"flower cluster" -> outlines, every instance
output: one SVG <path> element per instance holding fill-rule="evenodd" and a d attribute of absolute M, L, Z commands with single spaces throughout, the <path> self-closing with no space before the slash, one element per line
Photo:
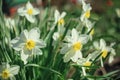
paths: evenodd
<path fill-rule="evenodd" d="M 65 74 L 65 77 L 69 69 L 65 69 L 63 68 L 68 68 L 68 65 L 74 67 L 79 70 L 80 74 L 80 79 L 82 75 L 88 79 L 90 79 L 90 78 L 86 76 L 93 75 L 92 73 L 90 74 L 91 67 L 96 67 L 98 64 L 104 67 L 103 63 L 106 58 L 109 57 L 109 64 L 113 61 L 115 54 L 116 56 L 115 49 L 113 49 L 113 45 L 116 43 L 112 43 L 109 47 L 106 41 L 105 40 L 101 38 L 100 41 L 97 41 L 93 40 L 94 36 L 94 26 L 95 22 L 90 19 L 91 18 L 90 13 L 92 9 L 92 8 L 89 3 L 84 2 L 87 0 L 79 0 L 82 5 L 82 12 L 76 20 L 77 21 L 76 23 L 78 24 L 74 24 L 71 19 L 70 21 L 67 21 L 69 17 L 68 18 L 67 12 L 64 11 L 61 13 L 57 10 L 54 11 L 54 15 L 52 15 L 52 19 L 50 22 L 51 18 L 47 18 L 45 17 L 51 16 L 48 12 L 47 15 L 43 16 L 45 19 L 38 21 L 38 23 L 35 23 L 37 19 L 35 16 L 39 14 L 40 10 L 36 8 L 35 9 L 29 1 L 28 1 L 25 7 L 20 7 L 17 12 L 18 12 L 18 15 L 24 17 L 19 19 L 19 20 L 23 21 L 23 23 L 18 21 L 17 24 L 15 20 L 10 19 L 6 20 L 5 18 L 6 22 L 5 25 L 10 28 L 12 28 L 12 33 L 10 30 L 11 36 L 8 38 L 12 40 L 8 40 L 7 44 L 9 44 L 10 50 L 6 49 L 7 50 L 11 52 L 7 54 L 5 54 L 5 60 L 3 61 L 7 61 L 14 64 L 15 63 L 20 63 L 19 66 L 15 65 L 11 65 L 11 66 L 7 63 L 3 63 L 0 67 L 0 75 L 1 79 L 5 80 L 8 79 L 15 80 L 15 76 L 20 70 L 20 74 L 19 78 L 24 72 L 24 74 L 21 79 L 27 80 L 25 79 L 28 79 L 23 77 L 25 77 L 27 72 L 31 74 L 29 74 L 29 80 L 31 77 L 36 78 L 31 80 L 35 80 L 47 78 L 44 80 L 48 80 L 50 76 L 50 80 L 58 80 L 60 76 L 60 80 L 67 79 L 62 75 Z M 25 21 L 24 20 L 30 21 L 29 22 L 29 23 Z M 8 56 L 10 56 L 10 61 L 8 57 Z M 10 20 L 13 22 L 11 23 L 10 24 Z M 51 71 L 50 74 L 47 72 Z M 44 76 L 48 75 L 49 76 L 45 77 Z M 20 25 L 20 24 L 24 24 L 25 25 Z M 33 27 L 33 26 L 37 26 L 38 27 Z M 67 66 L 64 64 L 68 64 Z M 44 75 L 43 77 L 40 75 Z M 60 69 L 61 67 L 61 70 L 57 70 Z M 55 75 L 52 74 L 54 73 Z"/>

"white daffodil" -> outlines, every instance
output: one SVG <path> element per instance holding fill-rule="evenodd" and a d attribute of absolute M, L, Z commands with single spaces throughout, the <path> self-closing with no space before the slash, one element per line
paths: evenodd
<path fill-rule="evenodd" d="M 93 62 L 96 57 L 96 53 L 95 52 L 90 54 L 85 58 L 82 58 L 77 60 L 77 65 L 83 66 L 82 67 L 83 75 L 86 76 L 86 68 L 90 67 L 92 63 L 92 60 Z"/>
<path fill-rule="evenodd" d="M 100 39 L 100 44 L 99 42 L 95 42 L 93 43 L 95 48 L 98 50 L 102 51 L 100 52 L 102 57 L 105 58 L 107 58 L 105 57 L 109 54 L 107 53 L 111 51 L 111 48 L 108 46 L 106 46 L 106 43 L 104 39 Z"/>
<path fill-rule="evenodd" d="M 106 46 L 106 43 L 104 39 L 100 39 L 100 43 L 98 42 L 94 42 L 93 44 L 96 49 L 100 51 L 101 57 L 100 56 L 101 62 L 102 67 L 103 65 L 103 63 L 102 58 L 106 58 L 106 57 L 108 54 L 109 52 L 110 54 L 109 62 L 112 62 L 113 58 L 115 55 L 116 54 L 113 48 L 111 47 L 113 46 Z"/>
<path fill-rule="evenodd" d="M 79 35 L 79 34 L 76 29 L 72 29 L 71 36 L 66 36 L 66 43 L 64 43 L 60 53 L 62 54 L 66 54 L 64 56 L 64 62 L 66 62 L 70 61 L 70 59 L 74 62 L 75 62 L 80 58 L 82 58 L 82 54 L 81 50 L 84 44 L 87 43 L 88 39 L 89 39 L 88 36 L 89 35 Z"/>
<path fill-rule="evenodd" d="M 18 14 L 21 16 L 25 16 L 29 22 L 34 23 L 35 21 L 35 15 L 39 14 L 40 11 L 36 8 L 33 8 L 33 7 L 29 1 L 28 1 L 26 5 L 26 7 L 22 7 L 18 9 Z"/>
<path fill-rule="evenodd" d="M 14 75 L 18 74 L 20 67 L 16 65 L 11 65 L 11 66 L 7 63 L 2 63 L 4 64 L 0 65 L 0 76 L 2 80 L 8 80 L 8 79 L 12 80 L 16 80 L 14 76 Z"/>
<path fill-rule="evenodd" d="M 40 48 L 44 48 L 46 45 L 44 41 L 40 39 L 39 40 L 40 34 L 40 32 L 38 28 L 34 28 L 32 29 L 28 32 L 29 31 L 25 30 L 21 33 L 20 37 L 18 37 L 12 40 L 11 43 L 13 48 L 18 51 L 21 51 L 21 58 L 24 62 L 26 64 L 27 63 L 27 59 L 31 57 L 33 57 L 31 56 L 36 54 L 37 55 L 42 55 L 42 50 L 41 52 Z"/>
<path fill-rule="evenodd" d="M 80 18 L 82 22 L 86 19 L 88 19 L 90 16 L 90 12 L 92 8 L 91 8 L 90 4 L 86 4 L 84 0 L 82 0 L 82 6 L 83 10 L 82 14 Z"/>
<path fill-rule="evenodd" d="M 64 26 L 65 23 L 64 18 L 66 16 L 66 12 L 62 12 L 60 15 L 60 12 L 57 10 L 55 10 L 54 19 L 55 17 L 55 24 L 58 24 L 58 26 Z"/>

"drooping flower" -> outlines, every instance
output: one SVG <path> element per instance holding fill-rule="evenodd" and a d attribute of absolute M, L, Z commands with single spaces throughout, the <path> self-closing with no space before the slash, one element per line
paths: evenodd
<path fill-rule="evenodd" d="M 2 65 L 0 65 L 0 76 L 2 80 L 8 80 L 8 79 L 12 80 L 16 80 L 14 76 L 14 75 L 18 74 L 20 67 L 17 65 L 11 65 L 11 66 L 7 63 L 2 63 Z"/>
<path fill-rule="evenodd" d="M 89 39 L 88 36 L 89 35 L 86 35 L 82 34 L 84 35 L 81 34 L 80 36 L 76 29 L 73 28 L 70 36 L 66 36 L 66 41 L 65 39 L 66 43 L 64 43 L 62 49 L 61 50 L 61 54 L 65 54 L 63 58 L 64 58 L 64 62 L 67 62 L 71 60 L 74 62 L 75 62 L 80 58 L 82 58 L 82 52 L 81 51 L 84 44 L 87 43 L 88 39 Z"/>
<path fill-rule="evenodd" d="M 11 43 L 12 46 L 15 50 L 20 51 L 21 51 L 21 58 L 24 62 L 26 64 L 28 60 L 27 59 L 31 57 L 33 56 L 31 55 L 42 55 L 42 50 L 41 52 L 40 48 L 44 48 L 46 45 L 46 44 L 42 39 L 38 39 L 40 38 L 40 32 L 38 28 L 34 28 L 32 29 L 28 32 L 29 31 L 25 30 L 20 34 L 20 37 L 18 37 L 12 40 Z"/>
<path fill-rule="evenodd" d="M 82 6 L 83 10 L 82 14 L 80 18 L 82 22 L 86 19 L 88 19 L 90 16 L 90 12 L 92 8 L 91 8 L 90 4 L 86 4 L 84 0 L 82 0 Z"/>
<path fill-rule="evenodd" d="M 21 16 L 25 16 L 28 21 L 32 23 L 36 22 L 35 21 L 35 15 L 39 14 L 40 11 L 36 8 L 33 8 L 33 7 L 29 1 L 28 1 L 25 7 L 22 7 L 18 9 L 18 14 Z"/>
<path fill-rule="evenodd" d="M 64 26 L 65 23 L 64 18 L 66 16 L 66 12 L 62 12 L 60 15 L 60 12 L 57 10 L 55 10 L 54 19 L 55 17 L 55 24 L 58 24 L 58 26 Z"/>

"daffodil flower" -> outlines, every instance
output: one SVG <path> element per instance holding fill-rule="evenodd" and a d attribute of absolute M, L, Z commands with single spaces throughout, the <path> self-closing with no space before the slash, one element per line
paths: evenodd
<path fill-rule="evenodd" d="M 93 60 L 97 57 L 96 56 L 95 52 L 90 54 L 85 58 L 78 59 L 76 63 L 78 63 L 76 64 L 82 66 L 83 75 L 86 76 L 86 68 L 90 67 L 92 63 L 92 61 L 95 61 Z"/>
<path fill-rule="evenodd" d="M 60 53 L 63 54 L 65 54 L 63 58 L 65 63 L 66 62 L 67 62 L 71 60 L 74 62 L 75 62 L 80 58 L 82 58 L 82 54 L 81 50 L 84 44 L 87 43 L 88 39 L 89 39 L 88 36 L 89 35 L 86 35 L 82 34 L 84 35 L 81 34 L 80 36 L 76 29 L 73 28 L 71 34 L 71 36 L 66 36 L 66 41 L 65 39 L 66 43 L 64 43 Z"/>
<path fill-rule="evenodd" d="M 66 16 L 66 12 L 62 12 L 60 15 L 60 12 L 57 10 L 55 10 L 54 19 L 55 17 L 55 24 L 58 24 L 58 26 L 64 26 L 65 23 L 64 18 Z"/>
<path fill-rule="evenodd" d="M 66 14 L 66 12 L 62 12 L 60 16 L 60 14 L 58 10 L 56 10 L 54 15 L 55 19 L 55 24 L 58 24 L 57 31 L 58 32 L 54 32 L 53 36 L 54 42 L 55 40 L 54 44 L 58 41 L 56 40 L 60 40 L 64 34 L 65 29 L 64 26 L 65 23 L 64 18 Z"/>
<path fill-rule="evenodd" d="M 100 52 L 102 57 L 105 58 L 107 58 L 105 57 L 109 54 L 107 53 L 111 51 L 111 48 L 107 46 L 106 47 L 106 43 L 104 39 L 100 39 L 100 44 L 99 42 L 95 42 L 93 43 L 95 48 L 98 50 L 102 51 Z"/>
<path fill-rule="evenodd" d="M 91 8 L 90 4 L 86 4 L 84 0 L 82 0 L 82 6 L 83 10 L 82 14 L 80 18 L 82 22 L 86 19 L 88 19 L 90 16 L 90 12 L 92 8 Z"/>
<path fill-rule="evenodd" d="M 31 56 L 36 54 L 37 55 L 42 55 L 42 50 L 41 52 L 40 48 L 44 48 L 46 46 L 45 42 L 41 39 L 39 39 L 40 35 L 40 32 L 38 28 L 34 28 L 32 29 L 28 32 L 29 31 L 25 30 L 20 34 L 20 37 L 18 37 L 12 40 L 11 43 L 13 48 L 18 51 L 21 51 L 21 58 L 24 62 L 26 64 L 27 63 L 27 59 L 33 57 Z"/>
<path fill-rule="evenodd" d="M 33 7 L 29 1 L 28 1 L 25 7 L 22 7 L 18 9 L 18 14 L 21 16 L 25 16 L 28 21 L 32 23 L 36 22 L 35 21 L 35 15 L 39 14 L 40 11 L 36 8 L 33 8 Z"/>
<path fill-rule="evenodd" d="M 8 79 L 12 80 L 16 80 L 14 76 L 15 75 L 17 75 L 19 71 L 20 67 L 17 65 L 11 65 L 11 66 L 7 63 L 2 63 L 2 65 L 0 65 L 0 78 L 3 80 L 8 80 Z"/>
<path fill-rule="evenodd" d="M 113 46 L 106 46 L 106 43 L 104 39 L 100 39 L 100 43 L 98 42 L 94 42 L 93 44 L 96 49 L 100 51 L 101 57 L 100 56 L 101 62 L 101 66 L 103 66 L 103 63 L 102 58 L 106 58 L 106 57 L 108 54 L 109 52 L 111 56 L 110 57 L 110 63 L 113 59 L 113 56 L 111 55 L 115 55 L 115 52 L 113 48 L 111 47 Z"/>

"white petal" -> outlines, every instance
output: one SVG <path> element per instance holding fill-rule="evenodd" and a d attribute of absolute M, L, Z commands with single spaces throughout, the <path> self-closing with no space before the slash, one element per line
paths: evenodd
<path fill-rule="evenodd" d="M 16 65 L 11 66 L 8 70 L 9 70 L 11 74 L 15 75 L 18 74 L 20 67 Z"/>
<path fill-rule="evenodd" d="M 74 27 L 72 30 L 72 35 L 71 33 L 72 37 L 73 41 L 72 39 L 73 43 L 77 41 L 78 39 L 78 33 L 76 29 Z"/>
<path fill-rule="evenodd" d="M 86 44 L 88 42 L 89 38 L 89 37 L 90 36 L 86 35 L 82 34 L 84 35 L 80 35 L 79 40 L 82 44 Z"/>
<path fill-rule="evenodd" d="M 5 68 L 10 68 L 10 65 L 8 63 L 4 62 L 3 62 L 1 66 L 0 64 L 0 70 L 7 69 Z"/>
<path fill-rule="evenodd" d="M 62 12 L 62 13 L 59 19 L 64 18 L 66 16 L 66 12 Z"/>
<path fill-rule="evenodd" d="M 33 49 L 33 54 L 40 55 L 42 55 L 43 54 L 41 50 L 37 48 Z"/>
<path fill-rule="evenodd" d="M 53 35 L 53 38 L 56 42 L 57 38 L 58 40 L 60 36 L 58 32 L 55 32 Z"/>
<path fill-rule="evenodd" d="M 54 19 L 55 17 L 55 22 L 56 24 L 59 18 L 60 14 L 58 10 L 55 10 Z"/>
<path fill-rule="evenodd" d="M 10 75 L 10 80 L 16 80 L 15 76 L 14 75 Z"/>
<path fill-rule="evenodd" d="M 33 10 L 33 8 L 32 4 L 28 1 L 26 5 L 27 10 L 28 9 L 32 8 Z"/>
<path fill-rule="evenodd" d="M 40 30 L 38 28 L 34 28 L 30 30 L 29 33 L 29 39 L 36 40 L 38 40 L 40 36 Z"/>
<path fill-rule="evenodd" d="M 100 49 L 100 46 L 98 42 L 96 41 L 94 41 L 93 44 L 96 49 Z"/>
<path fill-rule="evenodd" d="M 90 20 L 86 19 L 85 18 L 85 22 L 87 29 L 88 27 L 88 31 L 86 32 L 89 32 L 92 28 L 94 26 L 95 22 L 91 22 Z"/>
<path fill-rule="evenodd" d="M 82 5 L 82 7 L 84 11 L 91 10 L 92 9 L 90 5 L 91 4 L 86 4 L 84 0 L 82 0 L 83 7 Z"/>
<path fill-rule="evenodd" d="M 24 42 L 26 42 L 28 38 L 28 32 L 29 31 L 25 30 L 21 32 L 20 36 L 20 40 Z"/>
<path fill-rule="evenodd" d="M 112 63 L 113 59 L 114 61 L 114 56 L 110 56 L 108 62 L 111 63 Z"/>
<path fill-rule="evenodd" d="M 104 39 L 100 39 L 100 49 L 104 50 L 106 46 L 106 43 Z"/>
<path fill-rule="evenodd" d="M 61 48 L 60 54 L 64 54 L 68 52 L 70 49 L 66 44 L 62 49 Z"/>
<path fill-rule="evenodd" d="M 78 51 L 74 54 L 73 58 L 72 56 L 71 58 L 73 62 L 77 62 L 78 59 L 82 58 L 82 53 L 79 51 Z"/>
<path fill-rule="evenodd" d="M 11 41 L 11 45 L 13 48 L 14 49 L 17 51 L 23 50 L 21 49 L 23 48 L 25 43 L 22 41 L 17 37 L 18 38 L 16 38 Z"/>
<path fill-rule="evenodd" d="M 18 9 L 17 12 L 20 16 L 24 16 L 26 13 L 27 12 L 25 8 L 23 7 L 22 7 Z"/>
<path fill-rule="evenodd" d="M 28 60 L 29 55 L 23 53 L 23 50 L 21 54 L 21 59 L 24 63 L 25 65 L 27 62 L 27 58 Z"/>
<path fill-rule="evenodd" d="M 23 53 L 27 55 L 32 55 L 33 53 L 33 51 L 32 50 L 28 50 L 25 46 L 23 49 Z"/>
<path fill-rule="evenodd" d="M 34 23 L 36 19 L 34 18 L 36 17 L 31 15 L 25 14 L 26 17 L 29 22 Z"/>
<path fill-rule="evenodd" d="M 40 13 L 40 12 L 41 11 L 36 8 L 33 9 L 33 14 L 31 15 L 36 15 Z"/>
<path fill-rule="evenodd" d="M 64 60 L 64 62 L 66 62 L 70 61 L 71 57 L 73 57 L 75 53 L 73 50 L 71 50 L 65 54 L 63 58 Z"/>
<path fill-rule="evenodd" d="M 47 47 L 46 46 L 46 44 L 43 40 L 39 39 L 39 41 L 36 41 L 36 47 L 41 48 Z"/>
<path fill-rule="evenodd" d="M 83 23 L 85 19 L 85 12 L 82 12 L 80 19 Z"/>

